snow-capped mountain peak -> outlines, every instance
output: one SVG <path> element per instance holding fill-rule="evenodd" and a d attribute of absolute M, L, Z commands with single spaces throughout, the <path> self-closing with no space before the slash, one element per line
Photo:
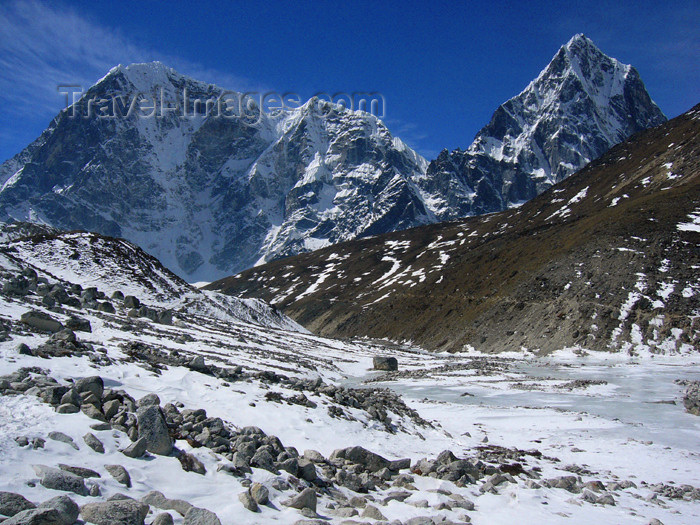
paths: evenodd
<path fill-rule="evenodd" d="M 665 120 L 651 100 L 634 69 L 604 55 L 584 35 L 577 35 L 559 51 L 550 64 L 522 93 L 502 105 L 467 150 L 443 154 L 430 164 L 398 138 L 375 116 L 314 98 L 292 110 L 265 112 L 253 99 L 183 75 L 159 62 L 117 66 L 56 117 L 49 128 L 21 153 L 0 166 L 0 220 L 34 221 L 68 230 L 80 229 L 128 239 L 162 261 L 171 270 L 191 281 L 210 281 L 260 263 L 347 240 L 394 231 L 453 218 L 499 210 L 528 200 L 635 132 Z"/>

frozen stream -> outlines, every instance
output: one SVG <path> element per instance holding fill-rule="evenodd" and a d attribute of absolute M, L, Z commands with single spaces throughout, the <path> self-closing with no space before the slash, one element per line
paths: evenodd
<path fill-rule="evenodd" d="M 505 409 L 518 407 L 527 408 L 549 408 L 593 415 L 609 420 L 618 420 L 625 424 L 627 437 L 673 447 L 680 447 L 700 453 L 700 418 L 687 413 L 682 404 L 683 387 L 675 383 L 676 379 L 700 380 L 700 366 L 691 364 L 654 363 L 635 365 L 627 364 L 579 364 L 538 362 L 534 363 L 514 363 L 509 370 L 507 383 L 492 379 L 491 384 L 482 377 L 465 377 L 460 380 L 448 378 L 443 385 L 421 380 L 404 383 L 382 383 L 410 399 L 427 399 L 463 405 L 474 405 Z M 556 390 L 552 385 L 577 379 L 606 381 L 607 384 L 569 390 Z M 504 387 L 514 382 L 543 389 L 526 390 Z M 619 436 L 620 428 L 598 428 L 600 434 L 613 433 Z M 472 396 L 462 396 L 466 391 Z"/>

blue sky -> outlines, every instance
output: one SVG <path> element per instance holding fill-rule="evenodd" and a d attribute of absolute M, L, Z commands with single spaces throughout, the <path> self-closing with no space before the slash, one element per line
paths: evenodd
<path fill-rule="evenodd" d="M 39 135 L 66 102 L 55 90 L 58 84 L 78 84 L 87 88 L 116 64 L 159 60 L 185 74 L 235 90 L 295 92 L 307 98 L 317 92 L 379 91 L 386 98 L 386 122 L 391 131 L 431 160 L 443 148 L 467 147 L 498 105 L 521 91 L 546 65 L 559 48 L 576 33 L 584 32 L 607 54 L 637 67 L 652 97 L 668 117 L 676 116 L 700 101 L 700 2 L 575 2 L 450 2 L 210 2 L 162 2 L 126 1 L 103 3 L 91 1 L 1 1 L 0 9 L 0 161 L 11 157 Z"/>

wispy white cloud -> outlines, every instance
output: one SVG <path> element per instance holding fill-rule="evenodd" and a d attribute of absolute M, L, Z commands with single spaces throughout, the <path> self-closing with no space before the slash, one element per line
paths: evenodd
<path fill-rule="evenodd" d="M 117 29 L 90 19 L 74 9 L 34 0 L 1 3 L 0 12 L 0 102 L 5 110 L 17 115 L 44 113 L 43 118 L 50 118 L 65 104 L 65 98 L 56 91 L 59 84 L 81 85 L 85 90 L 108 72 L 114 65 L 158 60 L 185 74 L 235 90 L 258 90 L 263 88 L 249 79 L 170 55 L 161 50 L 144 47 Z"/>

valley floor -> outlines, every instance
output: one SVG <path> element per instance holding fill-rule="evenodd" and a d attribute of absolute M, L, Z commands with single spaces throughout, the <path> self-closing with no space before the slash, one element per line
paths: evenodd
<path fill-rule="evenodd" d="M 700 418 L 685 412 L 681 399 L 683 388 L 675 379 L 700 380 L 698 361 L 690 357 L 629 359 L 615 356 L 581 357 L 565 354 L 545 359 L 438 355 L 395 346 L 383 348 L 379 343 L 329 341 L 305 334 L 258 328 L 244 323 L 236 325 L 184 318 L 172 327 L 145 322 L 135 325 L 123 315 L 89 314 L 93 332 L 79 334 L 80 340 L 102 347 L 107 359 L 99 363 L 84 356 L 44 358 L 18 354 L 18 343 L 38 348 L 48 337 L 20 330 L 0 346 L 0 375 L 10 374 L 23 367 L 40 367 L 59 381 L 100 374 L 107 388 L 125 390 L 136 399 L 155 392 L 163 403 L 180 402 L 187 408 L 202 408 L 241 429 L 252 424 L 299 450 L 317 449 L 325 458 L 338 448 L 360 445 L 389 459 L 409 457 L 414 465 L 449 448 L 457 457 L 511 458 L 537 477 L 521 474 L 492 486 L 483 480 L 460 487 L 451 482 L 417 474 L 408 498 L 381 503 L 396 487 L 380 488 L 362 496 L 374 501 L 387 521 L 429 516 L 436 521 L 487 523 L 649 523 L 654 517 L 666 525 L 700 522 L 699 492 L 672 487 L 700 487 Z M 57 493 L 40 485 L 31 465 L 66 463 L 103 471 L 106 464 L 122 464 L 130 473 L 133 486 L 127 490 L 106 474 L 96 481 L 104 498 L 121 491 L 137 499 L 154 490 L 216 512 L 224 524 L 294 523 L 303 518 L 298 511 L 281 505 L 286 491 L 270 488 L 272 503 L 255 514 L 245 510 L 235 495 L 245 490 L 242 480 L 216 470 L 226 460 L 205 448 L 194 449 L 185 441 L 177 441 L 178 448 L 196 455 L 206 467 L 206 475 L 183 471 L 174 457 L 128 458 L 118 451 L 131 443 L 124 432 L 90 430 L 95 421 L 84 414 L 59 414 L 33 395 L 0 395 L 0 490 L 21 493 L 32 501 L 44 501 Z M 339 406 L 343 416 L 334 418 L 327 409 L 335 403 L 314 392 L 304 392 L 317 407 L 280 403 L 267 393 L 278 392 L 284 400 L 296 391 L 250 378 L 229 382 L 182 366 L 169 366 L 156 373 L 149 364 L 128 358 L 123 342 L 143 341 L 165 350 L 204 356 L 207 362 L 316 379 L 350 388 L 389 387 L 434 426 L 421 425 L 405 414 L 392 414 L 393 431 L 361 409 Z M 17 436 L 45 437 L 54 430 L 71 436 L 80 449 L 48 438 L 44 448 L 20 447 L 14 441 Z M 602 481 L 601 490 L 611 495 L 614 505 L 586 501 L 581 486 L 591 481 Z M 400 371 L 384 373 L 370 371 L 373 355 L 389 353 L 399 359 Z M 320 518 L 334 524 L 354 522 L 336 515 L 333 500 L 321 495 L 317 511 Z M 0 298 L 4 321 L 15 325 L 27 306 L 18 301 Z M 275 481 L 289 476 L 254 468 L 250 479 L 274 488 Z M 543 481 L 570 475 L 581 477 L 572 491 L 547 486 Z M 82 443 L 81 435 L 94 431 L 107 451 L 98 455 Z M 448 506 L 454 493 L 474 502 L 474 511 Z M 70 494 L 81 505 L 95 498 Z M 354 516 L 355 523 L 376 523 L 373 519 Z"/>

